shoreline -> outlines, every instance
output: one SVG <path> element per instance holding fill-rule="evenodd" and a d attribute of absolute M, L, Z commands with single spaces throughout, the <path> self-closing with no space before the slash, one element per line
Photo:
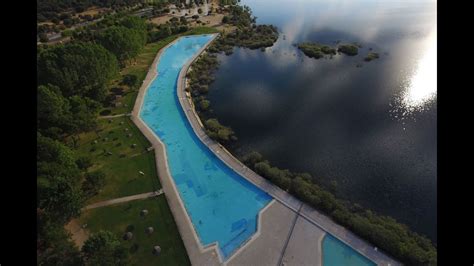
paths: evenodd
<path fill-rule="evenodd" d="M 215 33 L 213 38 L 194 55 L 182 68 L 178 77 L 176 93 L 181 105 L 181 107 L 198 138 L 220 159 L 229 167 L 242 177 L 273 197 L 275 201 L 271 201 L 267 206 L 270 206 L 272 202 L 278 202 L 302 218 L 348 245 L 356 251 L 379 265 L 400 265 L 395 260 L 380 251 L 374 251 L 374 247 L 343 227 L 336 224 L 330 219 L 319 212 L 255 173 L 244 165 L 231 154 L 220 144 L 210 139 L 204 131 L 190 99 L 185 93 L 186 74 L 190 66 L 217 36 Z M 159 51 L 153 62 L 137 96 L 132 115 L 132 120 L 152 144 L 155 150 L 155 158 L 159 177 L 169 205 L 192 264 L 197 265 L 205 264 L 209 265 L 226 264 L 236 257 L 259 236 L 261 215 L 266 207 L 258 213 L 259 227 L 256 233 L 237 250 L 226 261 L 222 261 L 216 244 L 211 244 L 203 247 L 196 233 L 169 171 L 167 163 L 166 151 L 164 145 L 159 138 L 142 120 L 139 115 L 145 94 L 152 81 L 157 77 L 157 67 L 161 53 L 181 38 L 181 36 Z"/>
<path fill-rule="evenodd" d="M 277 201 L 298 214 L 303 218 L 352 248 L 363 256 L 369 259 L 378 265 L 401 265 L 400 263 L 381 251 L 374 251 L 374 246 L 357 236 L 348 230 L 332 221 L 330 218 L 278 187 L 266 179 L 262 177 L 247 167 L 234 156 L 223 146 L 219 143 L 211 139 L 205 132 L 202 122 L 197 114 L 190 94 L 185 91 L 187 83 L 186 75 L 191 65 L 199 56 L 195 58 L 183 67 L 178 78 L 177 91 L 178 98 L 184 113 L 185 113 L 195 133 L 201 141 L 220 159 L 229 167 L 241 176 L 256 186 L 270 195 Z M 297 210 L 301 207 L 301 211 Z"/>

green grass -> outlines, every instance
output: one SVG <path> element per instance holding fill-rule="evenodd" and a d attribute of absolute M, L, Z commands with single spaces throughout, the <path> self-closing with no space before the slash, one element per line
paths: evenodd
<path fill-rule="evenodd" d="M 182 35 L 193 35 L 206 34 L 219 33 L 220 31 L 215 28 L 211 27 L 201 26 L 200 27 L 196 27 L 189 30 Z"/>
<path fill-rule="evenodd" d="M 87 223 L 87 229 L 92 233 L 102 230 L 108 230 L 116 234 L 124 245 L 130 252 L 131 265 L 190 265 L 190 263 L 183 243 L 180 237 L 164 195 L 161 195 L 156 198 L 133 201 L 127 203 L 94 209 L 84 212 L 78 220 L 82 224 Z M 155 245 L 159 245 L 163 252 L 158 256 L 152 255 L 152 249 Z M 124 233 L 130 230 L 133 234 L 133 238 L 127 241 L 122 238 Z M 150 226 L 154 227 L 154 232 L 149 236 L 145 233 L 145 229 Z M 149 213 L 144 217 L 139 216 L 142 209 L 147 209 Z M 138 249 L 134 250 L 134 245 L 138 245 Z"/>
<path fill-rule="evenodd" d="M 106 183 L 104 188 L 95 196 L 88 200 L 89 203 L 158 190 L 161 186 L 157 174 L 155 160 L 154 151 L 147 152 L 146 149 L 152 145 L 148 141 L 135 126 L 129 117 L 118 117 L 112 119 L 112 123 L 109 123 L 109 119 L 99 119 L 99 129 L 94 132 L 90 132 L 80 135 L 80 140 L 76 152 L 78 156 L 85 156 L 90 158 L 94 164 L 88 171 L 102 170 L 106 175 Z M 145 172 L 145 176 L 140 176 L 139 171 Z M 132 144 L 136 144 L 136 148 L 132 148 Z M 132 137 L 126 136 L 131 133 Z M 124 122 L 123 126 L 119 122 Z M 127 127 L 129 131 L 124 131 Z M 106 153 L 110 151 L 112 155 Z M 96 139 L 97 144 L 93 143 Z"/>

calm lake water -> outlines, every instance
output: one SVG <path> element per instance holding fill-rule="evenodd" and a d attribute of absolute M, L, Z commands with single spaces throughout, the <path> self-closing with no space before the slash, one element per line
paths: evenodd
<path fill-rule="evenodd" d="M 215 114 L 224 125 L 232 126 L 240 141 L 233 151 L 239 155 L 251 150 L 259 151 L 276 166 L 310 173 L 326 184 L 336 181 L 338 195 L 406 223 L 414 230 L 428 236 L 436 242 L 437 175 L 436 32 L 436 2 L 405 1 L 263 0 L 242 0 L 241 4 L 250 6 L 259 23 L 275 24 L 281 33 L 276 45 L 263 51 L 236 48 L 231 56 L 220 55 L 221 66 L 211 87 L 209 96 Z M 357 42 L 362 45 L 358 56 L 337 55 L 330 59 L 310 59 L 292 45 L 306 40 L 335 46 L 336 41 Z M 371 62 L 362 61 L 370 50 L 380 53 L 380 58 Z"/>

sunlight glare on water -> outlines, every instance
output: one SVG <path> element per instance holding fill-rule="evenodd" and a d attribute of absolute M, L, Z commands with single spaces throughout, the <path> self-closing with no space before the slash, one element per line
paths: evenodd
<path fill-rule="evenodd" d="M 437 92 L 437 51 L 436 28 L 427 42 L 427 48 L 425 53 L 418 63 L 415 71 L 410 80 L 406 90 L 403 95 L 402 103 L 408 110 L 421 108 L 426 103 L 434 98 Z"/>

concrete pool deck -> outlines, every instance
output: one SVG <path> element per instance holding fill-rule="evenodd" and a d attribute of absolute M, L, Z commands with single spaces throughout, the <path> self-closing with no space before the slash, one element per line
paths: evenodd
<path fill-rule="evenodd" d="M 176 42 L 179 38 L 162 48 L 158 53 L 139 91 L 131 117 L 132 120 L 151 143 L 154 148 L 158 174 L 166 197 L 187 251 L 190 260 L 193 265 L 297 265 L 322 265 L 322 255 L 321 251 L 322 239 L 327 232 L 353 248 L 379 265 L 401 265 L 380 251 L 375 251 L 373 246 L 359 238 L 341 226 L 337 225 L 333 221 L 249 169 L 233 156 L 222 146 L 207 136 L 195 111 L 189 94 L 185 93 L 186 81 L 186 75 L 190 66 L 218 35 L 214 35 L 212 39 L 196 53 L 193 57 L 181 70 L 178 78 L 177 93 L 180 103 L 196 135 L 209 149 L 227 165 L 244 178 L 266 192 L 274 198 L 259 214 L 258 231 L 230 257 L 223 263 L 215 244 L 206 247 L 202 246 L 183 204 L 168 168 L 165 146 L 139 116 L 146 91 L 157 75 L 157 66 L 161 55 L 168 47 Z"/>

